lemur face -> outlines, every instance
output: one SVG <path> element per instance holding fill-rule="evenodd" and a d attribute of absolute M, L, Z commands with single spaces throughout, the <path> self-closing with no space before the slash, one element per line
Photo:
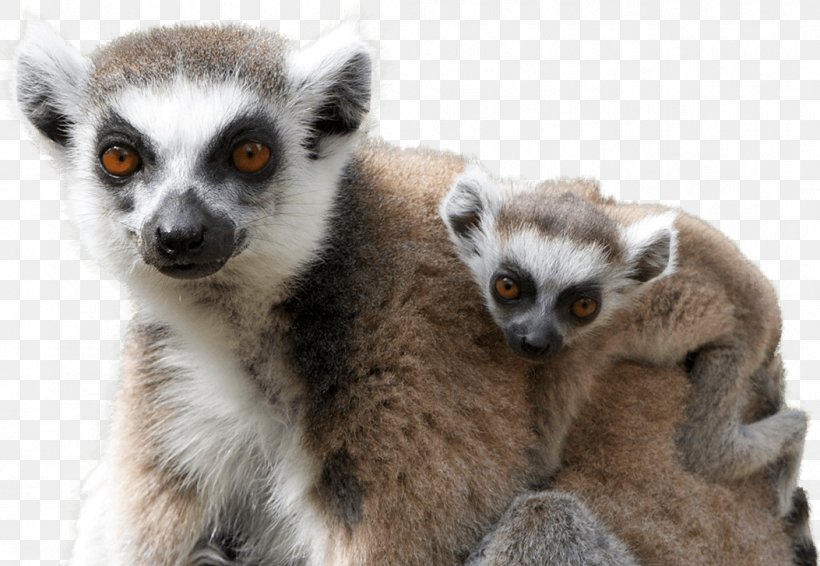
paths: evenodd
<path fill-rule="evenodd" d="M 631 291 L 669 270 L 674 249 L 673 217 L 668 215 L 624 228 L 607 216 L 602 208 L 569 193 L 534 189 L 514 191 L 511 187 L 503 194 L 488 177 L 476 168 L 469 168 L 456 181 L 441 206 L 441 213 L 460 257 L 470 269 L 484 296 L 489 311 L 502 331 L 509 346 L 517 355 L 532 361 L 543 361 L 584 337 L 589 331 L 604 324 L 620 308 Z"/>
<path fill-rule="evenodd" d="M 521 357 L 535 361 L 546 359 L 556 354 L 563 348 L 565 341 L 569 343 L 584 329 L 593 324 L 604 307 L 601 287 L 596 277 L 561 289 L 557 281 L 549 280 L 536 281 L 536 277 L 529 270 L 506 261 L 490 277 L 486 294 L 488 305 L 496 321 L 502 330 L 509 347 Z"/>
<path fill-rule="evenodd" d="M 102 265 L 113 266 L 121 275 L 192 280 L 212 276 L 229 277 L 239 270 L 264 274 L 272 284 L 285 278 L 310 258 L 320 239 L 341 171 L 354 146 L 356 134 L 369 106 L 370 58 L 362 43 L 344 28 L 301 51 L 291 51 L 280 37 L 262 30 L 225 26 L 160 28 L 120 38 L 85 58 L 42 29 L 31 30 L 20 48 L 17 63 L 17 100 L 24 114 L 41 133 L 53 141 L 56 154 L 63 163 L 69 204 L 85 245 Z"/>
<path fill-rule="evenodd" d="M 73 167 L 94 183 L 96 194 L 103 194 L 141 259 L 161 273 L 174 278 L 198 278 L 216 273 L 233 257 L 242 253 L 260 233 L 253 223 L 278 212 L 277 201 L 289 188 L 286 178 L 289 162 L 300 158 L 292 149 L 299 146 L 299 140 L 289 139 L 277 124 L 281 120 L 276 106 L 233 84 L 200 86 L 180 78 L 170 85 L 154 90 L 131 88 L 114 97 L 105 114 L 86 126 L 77 128 L 77 160 Z"/>

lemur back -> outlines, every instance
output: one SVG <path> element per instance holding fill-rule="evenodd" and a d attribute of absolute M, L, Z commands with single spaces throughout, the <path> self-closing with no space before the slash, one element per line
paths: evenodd
<path fill-rule="evenodd" d="M 544 383 L 535 398 L 542 400 L 540 421 L 546 432 L 546 464 L 550 472 L 559 462 L 564 433 L 602 368 L 596 358 L 620 358 L 661 365 L 691 363 L 692 395 L 678 439 L 681 460 L 690 469 L 716 481 L 738 480 L 784 458 L 789 462 L 780 481 L 781 512 L 785 513 L 796 481 L 796 467 L 806 430 L 806 416 L 802 411 L 785 409 L 758 422 L 742 422 L 743 407 L 752 390 L 751 374 L 774 363 L 780 334 L 780 315 L 773 289 L 763 275 L 721 233 L 691 216 L 657 206 L 618 204 L 581 185 L 555 184 L 520 190 L 499 187 L 476 167 L 459 177 L 440 210 L 463 261 L 470 267 L 489 308 L 512 349 L 524 357 L 543 364 Z"/>
<path fill-rule="evenodd" d="M 521 495 L 471 555 L 470 566 L 566 564 L 625 565 L 642 564 L 673 566 L 723 566 L 729 564 L 764 566 L 775 564 L 810 566 L 816 564 L 816 552 L 810 534 L 805 491 L 795 490 L 788 516 L 773 523 L 774 499 L 770 480 L 762 473 L 732 484 L 715 484 L 684 470 L 676 457 L 675 429 L 685 417 L 684 408 L 692 386 L 682 365 L 665 367 L 618 361 L 603 374 L 588 404 L 582 409 L 568 436 L 564 465 L 548 489 Z M 768 416 L 783 406 L 783 389 L 764 387 L 751 401 L 748 418 L 755 420 Z M 581 528 L 605 531 L 580 545 L 572 544 L 571 524 L 580 524 Z M 767 384 L 781 381 L 777 368 L 767 368 L 766 375 L 754 376 Z M 565 541 L 563 547 L 552 547 L 549 541 L 556 538 Z M 624 556 L 623 542 L 632 554 Z M 572 512 L 580 506 L 586 513 Z"/>
<path fill-rule="evenodd" d="M 744 409 L 754 397 L 753 388 L 759 385 L 752 377 L 758 372 L 774 375 L 782 374 L 776 368 L 782 364 L 778 352 L 782 324 L 778 300 L 771 284 L 759 269 L 741 253 L 733 242 L 705 221 L 679 211 L 674 223 L 678 237 L 675 273 L 648 286 L 631 307 L 621 312 L 613 323 L 612 333 L 623 338 L 612 348 L 617 357 L 661 365 L 684 362 L 688 367 L 693 386 L 685 418 L 678 431 L 679 456 L 687 467 L 717 481 L 742 479 L 767 466 L 775 473 L 781 512 L 785 513 L 795 487 L 807 426 L 807 417 L 803 411 L 785 408 L 760 420 L 749 421 Z M 602 208 L 620 224 L 628 225 L 666 209 L 658 206 L 616 203 L 609 200 Z M 780 459 L 780 466 L 770 466 Z"/>

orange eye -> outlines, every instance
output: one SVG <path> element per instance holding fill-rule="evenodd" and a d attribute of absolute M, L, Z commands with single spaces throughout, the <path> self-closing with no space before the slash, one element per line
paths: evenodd
<path fill-rule="evenodd" d="M 520 288 L 517 282 L 508 276 L 499 276 L 495 282 L 495 291 L 497 295 L 503 299 L 512 300 L 519 298 L 520 294 Z"/>
<path fill-rule="evenodd" d="M 232 153 L 233 163 L 237 170 L 243 173 L 254 173 L 258 172 L 269 162 L 271 153 L 270 148 L 260 143 L 252 142 L 245 142 L 239 144 L 234 148 Z"/>
<path fill-rule="evenodd" d="M 597 312 L 598 308 L 598 302 L 593 299 L 587 298 L 582 298 L 577 300 L 572 304 L 571 309 L 572 313 L 577 317 L 583 319 L 591 316 Z"/>
<path fill-rule="evenodd" d="M 117 177 L 126 177 L 134 173 L 140 167 L 140 158 L 136 151 L 127 146 L 121 145 L 114 145 L 105 150 L 101 156 L 101 163 L 105 171 L 110 174 Z"/>

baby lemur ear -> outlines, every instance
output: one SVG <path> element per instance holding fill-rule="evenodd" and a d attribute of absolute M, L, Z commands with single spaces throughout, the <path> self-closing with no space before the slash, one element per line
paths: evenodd
<path fill-rule="evenodd" d="M 677 241 L 677 233 L 674 224 L 677 215 L 673 212 L 647 217 L 625 228 L 622 233 L 625 256 L 629 272 L 629 278 L 639 283 L 647 282 L 660 276 L 673 273 L 675 268 L 675 256 Z"/>
<path fill-rule="evenodd" d="M 454 243 L 465 251 L 475 252 L 475 247 L 472 241 L 476 233 L 480 231 L 481 225 L 498 212 L 501 200 L 499 189 L 486 172 L 476 165 L 470 165 L 455 180 L 453 185 L 441 203 L 439 211 L 442 218 Z"/>
<path fill-rule="evenodd" d="M 22 113 L 40 133 L 60 146 L 66 145 L 79 112 L 79 100 L 91 67 L 90 61 L 68 45 L 43 22 L 28 23 L 24 38 L 18 46 L 15 57 L 13 85 L 14 97 Z"/>
<path fill-rule="evenodd" d="M 322 145 L 325 140 L 334 136 L 347 136 L 358 130 L 370 109 L 371 89 L 371 57 L 368 47 L 359 37 L 354 24 L 346 22 L 318 39 L 312 44 L 291 54 L 288 61 L 289 82 L 293 95 L 302 105 L 301 110 L 311 132 L 304 144 L 314 158 L 323 157 Z"/>

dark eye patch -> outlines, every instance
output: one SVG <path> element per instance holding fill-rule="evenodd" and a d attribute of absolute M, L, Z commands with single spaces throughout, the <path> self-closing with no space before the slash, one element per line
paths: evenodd
<path fill-rule="evenodd" d="M 96 152 L 95 159 L 99 160 L 99 156 L 107 149 L 112 146 L 121 145 L 132 147 L 137 151 L 142 162 L 148 165 L 156 163 L 158 156 L 153 142 L 129 122 L 117 113 L 112 111 L 99 127 L 96 145 Z M 101 167 L 97 169 L 102 175 L 104 181 L 115 184 L 121 184 L 123 179 L 111 178 Z"/>
<path fill-rule="evenodd" d="M 533 279 L 528 272 L 510 264 L 502 264 L 492 276 L 489 282 L 491 296 L 495 299 L 497 305 L 507 308 L 527 307 L 534 302 L 537 294 L 537 288 Z M 494 290 L 496 282 L 499 277 L 509 277 L 515 281 L 520 291 L 519 296 L 513 302 L 504 300 L 498 297 Z"/>
<path fill-rule="evenodd" d="M 265 184 L 275 173 L 281 169 L 283 157 L 281 136 L 275 123 L 270 117 L 261 113 L 250 113 L 239 116 L 224 127 L 219 133 L 214 136 L 205 151 L 202 167 L 205 177 L 216 183 L 222 183 L 233 180 L 239 181 L 242 186 L 251 191 Z M 243 173 L 234 166 L 232 156 L 237 145 L 249 142 L 266 146 L 270 151 L 270 158 L 264 167 L 253 173 Z"/>
<path fill-rule="evenodd" d="M 598 315 L 602 307 L 602 287 L 598 282 L 591 280 L 571 286 L 563 290 L 556 299 L 556 312 L 577 324 L 587 324 L 593 321 Z M 585 319 L 581 320 L 571 314 L 571 307 L 573 303 L 582 298 L 588 298 L 594 300 L 598 305 L 598 309 L 595 314 Z"/>
<path fill-rule="evenodd" d="M 99 180 L 111 189 L 109 193 L 112 197 L 116 206 L 120 211 L 127 212 L 133 209 L 135 197 L 135 188 L 140 182 L 144 182 L 151 174 L 158 162 L 159 158 L 154 142 L 120 115 L 112 110 L 103 121 L 98 129 L 94 155 L 88 156 L 95 161 L 94 168 Z M 110 147 L 125 147 L 132 148 L 137 154 L 140 161 L 140 169 L 135 174 L 126 176 L 116 176 L 107 172 L 102 163 L 102 156 Z"/>

